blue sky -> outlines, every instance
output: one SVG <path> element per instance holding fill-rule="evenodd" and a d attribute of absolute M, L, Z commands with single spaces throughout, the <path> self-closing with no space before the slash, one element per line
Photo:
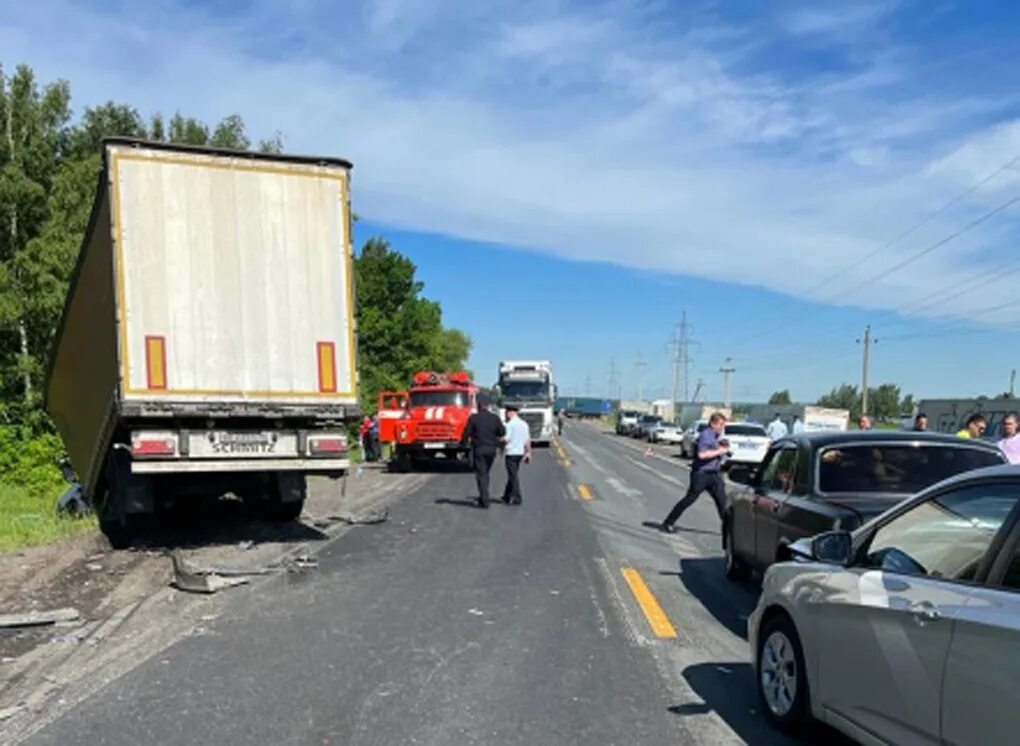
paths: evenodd
<path fill-rule="evenodd" d="M 709 396 L 721 396 L 720 364 L 732 357 L 735 396 L 757 400 L 782 387 L 804 401 L 860 374 L 859 336 L 867 323 L 876 331 L 872 381 L 893 381 L 920 396 L 965 396 L 1004 390 L 1017 355 L 1020 202 L 1020 99 L 1015 84 L 1020 63 L 1020 6 L 1006 2 L 715 2 L 523 0 L 485 3 L 403 0 L 247 2 L 68 2 L 6 3 L 0 18 L 0 62 L 28 62 L 43 80 L 70 79 L 77 110 L 109 99 L 130 102 L 143 113 L 181 111 L 210 120 L 239 112 L 255 137 L 281 132 L 288 150 L 346 156 L 354 161 L 360 238 L 381 234 L 417 262 L 429 296 L 442 301 L 448 323 L 464 328 L 476 342 L 471 365 L 488 382 L 499 358 L 540 356 L 553 359 L 565 392 L 605 394 L 614 356 L 626 397 L 636 394 L 636 360 L 643 356 L 645 393 L 668 391 L 667 342 L 680 312 L 686 310 L 696 341 L 692 377 L 704 378 Z"/>

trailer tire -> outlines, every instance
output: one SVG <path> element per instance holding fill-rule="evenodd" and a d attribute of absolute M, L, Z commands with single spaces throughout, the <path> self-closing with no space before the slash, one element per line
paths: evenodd
<path fill-rule="evenodd" d="M 290 522 L 298 519 L 303 511 L 305 500 L 287 502 L 277 501 L 273 501 L 269 504 L 267 514 L 270 519 L 277 522 Z"/>

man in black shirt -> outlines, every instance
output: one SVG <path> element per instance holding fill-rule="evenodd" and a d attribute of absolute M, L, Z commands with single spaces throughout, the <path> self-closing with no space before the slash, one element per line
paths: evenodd
<path fill-rule="evenodd" d="M 471 444 L 473 464 L 479 492 L 477 503 L 480 508 L 488 508 L 490 493 L 490 470 L 498 450 L 502 444 L 506 432 L 503 424 L 499 417 L 488 410 L 489 401 L 487 397 L 479 394 L 477 402 L 478 411 L 470 416 L 464 432 L 464 438 Z"/>

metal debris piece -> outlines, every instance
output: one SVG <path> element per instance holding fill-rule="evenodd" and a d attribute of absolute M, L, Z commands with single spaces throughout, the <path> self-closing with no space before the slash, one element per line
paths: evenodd
<path fill-rule="evenodd" d="M 0 709 L 0 721 L 6 720 L 14 716 L 24 708 L 24 704 L 18 704 L 16 705 Z"/>
<path fill-rule="evenodd" d="M 72 484 L 57 501 L 57 509 L 58 513 L 79 517 L 88 516 L 92 511 L 91 506 L 84 494 L 82 487 L 78 484 Z"/>
<path fill-rule="evenodd" d="M 102 565 L 94 562 L 86 563 L 86 569 L 92 572 L 99 572 L 104 569 Z"/>
<path fill-rule="evenodd" d="M 483 616 L 484 612 L 476 608 L 471 608 L 473 609 L 469 609 L 468 613 L 477 616 Z"/>
<path fill-rule="evenodd" d="M 24 628 L 54 625 L 60 622 L 70 622 L 80 619 L 80 612 L 73 608 L 63 608 L 52 610 L 33 611 L 22 613 L 0 615 L 0 628 Z"/>
<path fill-rule="evenodd" d="M 82 632 L 76 632 L 56 637 L 51 640 L 51 644 L 80 644 L 86 640 L 86 635 Z"/>
<path fill-rule="evenodd" d="M 179 590 L 194 593 L 211 594 L 227 588 L 245 584 L 249 582 L 247 577 L 224 577 L 224 575 L 204 573 L 188 564 L 176 551 L 170 554 L 173 562 L 174 576 L 173 585 Z"/>

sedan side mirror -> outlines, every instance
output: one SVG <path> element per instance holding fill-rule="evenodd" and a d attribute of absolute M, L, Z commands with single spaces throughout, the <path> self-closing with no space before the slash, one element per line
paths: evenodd
<path fill-rule="evenodd" d="M 850 564 L 852 557 L 852 537 L 850 533 L 845 531 L 832 531 L 817 535 L 811 541 L 811 555 L 814 560 L 825 563 L 843 566 Z"/>

